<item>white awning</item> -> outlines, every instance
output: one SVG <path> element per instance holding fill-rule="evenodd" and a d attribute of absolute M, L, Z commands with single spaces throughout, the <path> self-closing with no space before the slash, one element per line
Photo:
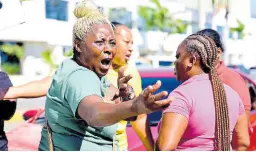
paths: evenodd
<path fill-rule="evenodd" d="M 53 45 L 58 45 L 71 46 L 72 44 L 72 24 L 67 22 L 60 21 L 48 19 L 43 19 L 45 20 L 31 21 L 25 22 L 25 23 L 13 26 L 1 31 L 0 32 L 0 40 L 5 41 L 14 41 L 27 42 L 25 41 L 32 42 L 46 42 Z"/>

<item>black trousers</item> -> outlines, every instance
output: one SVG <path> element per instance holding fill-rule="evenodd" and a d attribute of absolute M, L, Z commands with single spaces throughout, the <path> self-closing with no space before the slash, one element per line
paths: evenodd
<path fill-rule="evenodd" d="M 4 133 L 0 135 L 0 151 L 8 151 L 8 143 L 5 133 Z"/>

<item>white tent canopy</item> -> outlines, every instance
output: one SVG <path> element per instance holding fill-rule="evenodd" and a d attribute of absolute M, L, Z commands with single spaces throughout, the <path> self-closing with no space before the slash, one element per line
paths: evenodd
<path fill-rule="evenodd" d="M 25 22 L 25 23 L 10 27 L 10 28 L 0 31 L 0 40 L 5 41 L 9 41 L 38 42 L 46 42 L 53 45 L 58 45 L 71 46 L 72 44 L 72 24 L 65 22 L 54 20 L 49 19 L 46 19 L 35 22 L 31 21 Z"/>

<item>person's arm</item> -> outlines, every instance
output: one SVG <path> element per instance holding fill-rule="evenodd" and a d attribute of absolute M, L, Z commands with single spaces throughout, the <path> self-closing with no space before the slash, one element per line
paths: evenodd
<path fill-rule="evenodd" d="M 164 110 L 162 114 L 162 118 L 160 122 L 159 123 L 160 128 L 159 133 L 159 135 L 155 144 L 155 150 L 165 150 L 163 151 L 175 150 L 183 135 L 188 125 L 188 121 L 189 119 L 190 113 L 192 110 L 191 102 L 187 97 L 186 92 L 182 92 L 177 89 L 170 93 L 169 97 L 173 97 L 173 100 L 171 104 L 165 109 Z"/>
<path fill-rule="evenodd" d="M 4 97 L 4 99 L 8 99 L 25 98 L 34 98 L 39 97 L 46 96 L 47 93 L 52 81 L 52 77 L 49 76 L 41 80 L 36 80 L 20 86 L 12 87 L 9 88 Z"/>
<path fill-rule="evenodd" d="M 160 128 L 160 132 L 158 138 L 156 142 L 155 150 L 160 151 L 158 150 L 164 151 L 168 151 L 175 150 L 179 142 L 187 127 L 188 123 L 188 119 L 184 116 L 180 114 L 176 113 L 164 113 L 162 119 L 161 127 Z"/>
<path fill-rule="evenodd" d="M 116 123 L 127 118 L 138 115 L 144 113 L 152 113 L 152 112 L 160 110 L 167 105 L 169 105 L 171 101 L 171 98 L 160 100 L 160 99 L 168 94 L 164 91 L 157 94 L 153 95 L 154 92 L 160 88 L 161 84 L 162 83 L 158 82 L 152 86 L 147 87 L 139 96 L 132 100 L 124 102 L 117 104 L 104 103 L 102 97 L 95 95 L 91 95 L 84 98 L 83 98 L 78 107 L 77 114 L 91 126 L 100 127 L 108 126 Z"/>
<path fill-rule="evenodd" d="M 230 85 L 232 89 L 233 88 L 236 91 L 242 100 L 244 106 L 244 110 L 245 109 L 248 120 L 249 121 L 250 114 L 251 108 L 251 101 L 249 89 L 247 83 L 243 77 L 238 73 L 237 72 L 239 79 L 236 79 L 238 80 L 234 82 L 232 81 Z"/>
<path fill-rule="evenodd" d="M 150 128 L 150 127 L 149 123 L 147 119 L 147 115 L 145 114 L 140 114 L 135 121 L 131 121 L 130 123 L 132 127 L 142 142 L 146 149 L 146 150 L 151 151 L 155 150 L 154 149 L 154 142 Z M 142 91 L 142 85 L 141 78 L 139 74 L 139 73 L 136 68 L 133 68 L 131 73 L 133 77 L 129 82 L 129 83 L 133 88 L 136 96 L 138 96 Z"/>
<path fill-rule="evenodd" d="M 233 150 L 246 151 L 250 144 L 250 140 L 248 130 L 248 122 L 246 113 L 245 112 L 241 115 L 240 115 L 237 121 L 236 125 L 234 129 L 232 138 L 232 142 L 231 142 Z"/>
<path fill-rule="evenodd" d="M 142 114 L 140 115 L 139 115 L 136 121 L 130 122 L 132 126 L 132 127 L 136 133 L 139 137 L 143 144 L 146 148 L 147 151 L 153 151 L 154 149 L 154 142 L 150 128 L 149 122 L 147 120 L 147 116 L 146 114 Z"/>

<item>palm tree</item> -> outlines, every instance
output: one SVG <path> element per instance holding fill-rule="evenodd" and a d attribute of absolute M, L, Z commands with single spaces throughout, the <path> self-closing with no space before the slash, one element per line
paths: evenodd
<path fill-rule="evenodd" d="M 147 30 L 153 30 L 164 31 L 168 33 L 168 34 L 181 33 L 185 33 L 187 29 L 188 23 L 186 23 L 183 21 L 179 19 L 175 19 L 166 7 L 161 5 L 159 1 L 160 0 L 150 0 L 155 6 L 155 8 L 150 7 L 146 6 L 140 6 L 139 9 L 139 15 L 144 18 L 146 25 Z M 160 51 L 157 53 L 162 54 L 164 49 L 163 46 L 164 42 L 168 36 L 169 35 L 165 36 L 163 41 L 160 45 Z"/>
<path fill-rule="evenodd" d="M 225 19 L 228 20 L 229 10 L 230 4 L 230 0 L 212 0 L 213 12 L 214 10 L 213 14 L 217 14 L 220 10 L 221 8 L 225 8 L 226 10 Z"/>
<path fill-rule="evenodd" d="M 156 7 L 156 9 L 151 7 L 145 6 L 140 6 L 139 9 L 139 15 L 144 18 L 145 22 L 146 22 L 146 26 L 148 30 L 152 30 L 153 29 L 162 31 L 166 31 L 169 33 L 183 33 L 186 31 L 188 24 L 179 19 L 174 19 L 172 15 L 167 8 L 161 5 L 159 1 L 160 0 L 150 0 Z"/>

